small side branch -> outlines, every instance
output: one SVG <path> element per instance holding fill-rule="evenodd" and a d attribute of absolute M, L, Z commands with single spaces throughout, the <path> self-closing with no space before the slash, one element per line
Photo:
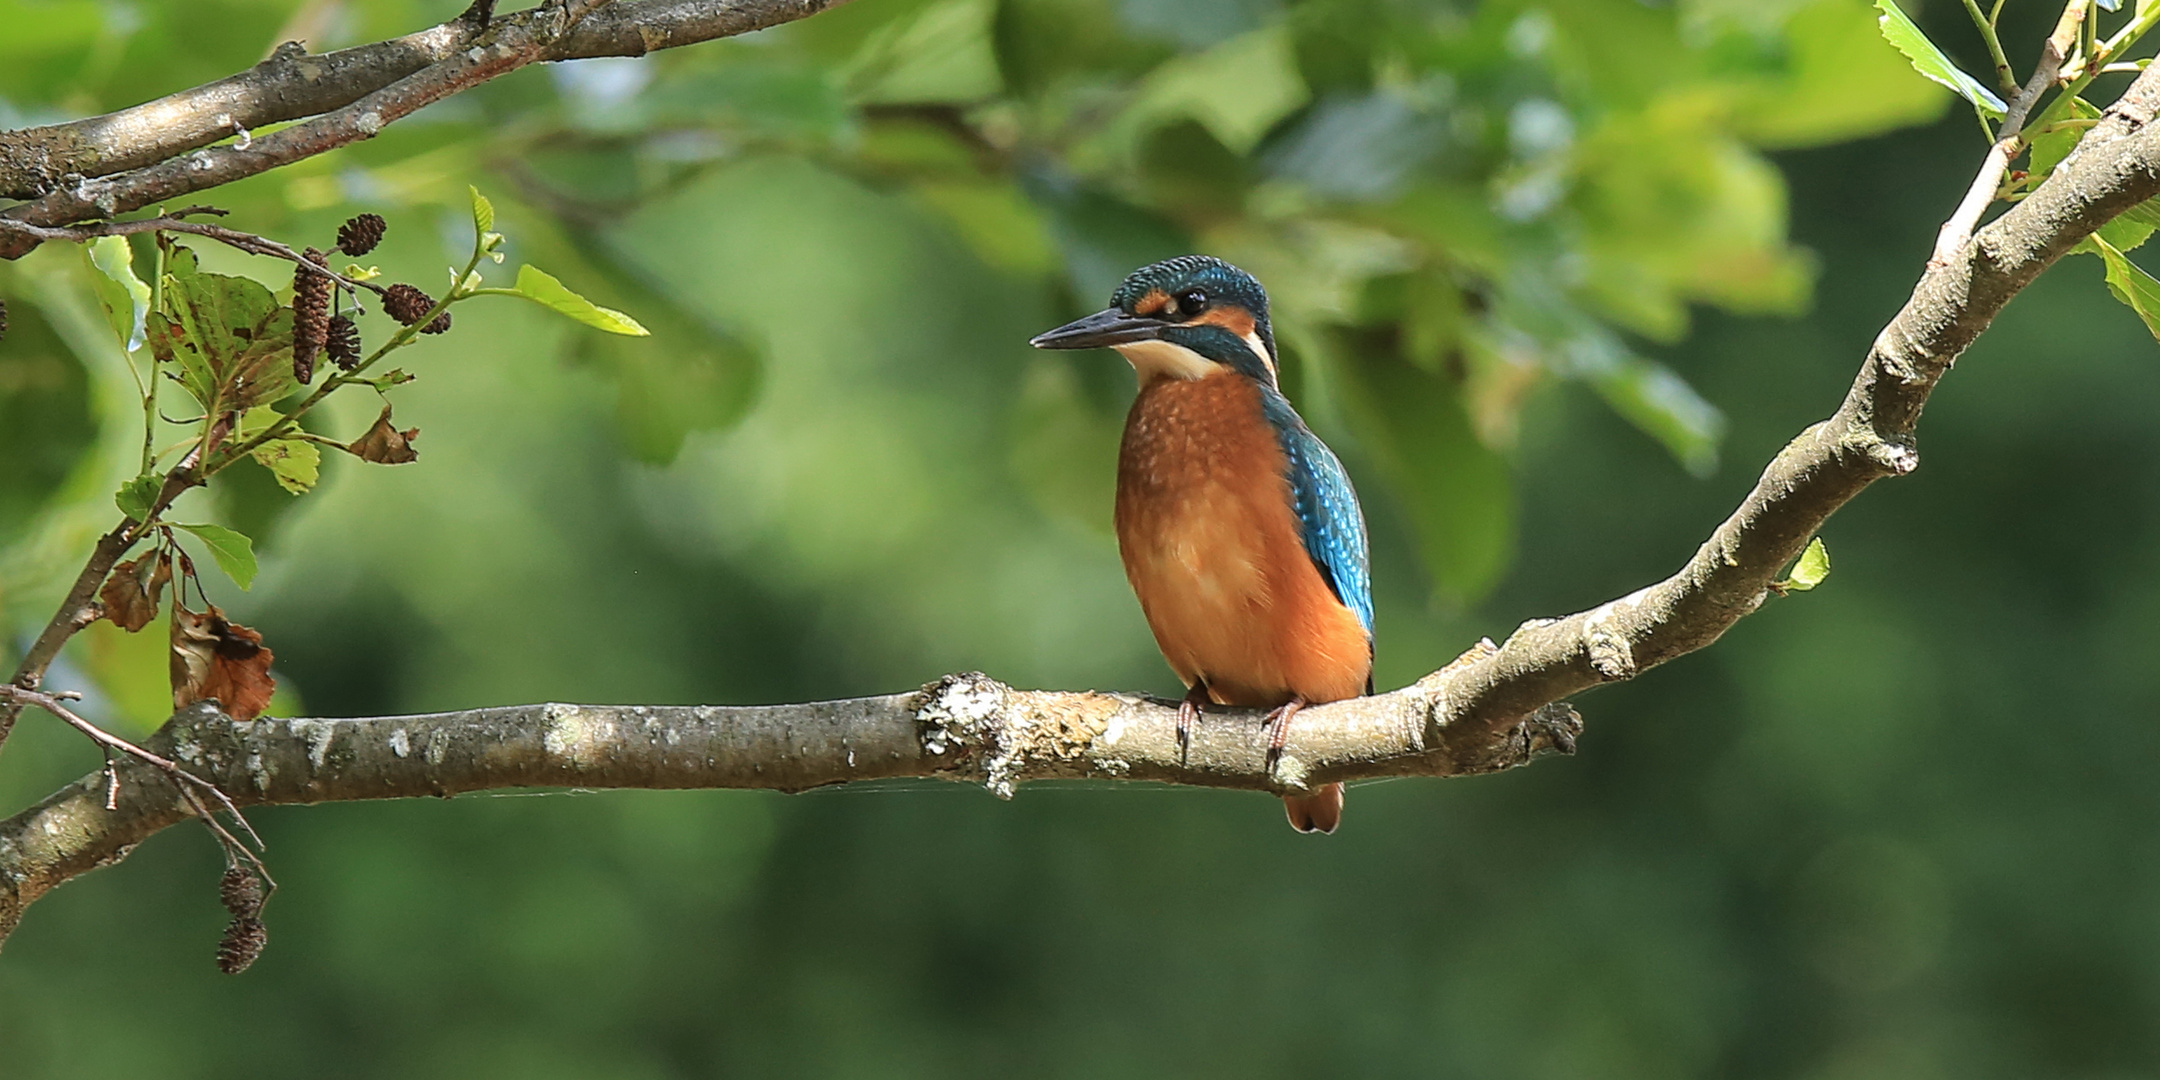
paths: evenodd
<path fill-rule="evenodd" d="M 385 126 L 431 103 L 532 63 L 601 56 L 631 56 L 745 33 L 813 15 L 844 0 L 553 0 L 536 8 L 493 19 L 491 5 L 478 5 L 455 20 L 403 38 L 312 57 L 292 42 L 248 72 L 102 117 L 0 134 L 0 195 L 32 200 L 4 211 L 5 217 L 37 226 L 55 226 L 116 215 L 238 180 L 374 136 Z M 0 233 L 0 258 L 18 258 L 43 240 L 20 232 Z M 302 124 L 221 146 L 212 145 L 267 124 L 313 117 Z"/>

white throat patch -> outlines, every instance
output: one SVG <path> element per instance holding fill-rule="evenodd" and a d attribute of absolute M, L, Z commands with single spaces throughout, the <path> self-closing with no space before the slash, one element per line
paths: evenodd
<path fill-rule="evenodd" d="M 1147 340 L 1114 346 L 1131 363 L 1143 385 L 1160 378 L 1191 379 L 1203 378 L 1215 371 L 1218 365 L 1186 347 L 1161 340 Z"/>
<path fill-rule="evenodd" d="M 1221 366 L 1182 345 L 1160 340 L 1148 340 L 1113 346 L 1132 365 L 1143 385 L 1160 378 L 1199 379 L 1211 374 Z M 1272 371 L 1275 366 L 1257 333 L 1247 333 L 1243 339 L 1265 367 Z"/>

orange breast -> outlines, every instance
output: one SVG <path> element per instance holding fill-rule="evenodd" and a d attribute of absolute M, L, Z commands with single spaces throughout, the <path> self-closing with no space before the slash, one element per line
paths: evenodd
<path fill-rule="evenodd" d="M 1157 379 L 1144 386 L 1129 416 L 1120 456 L 1116 524 L 1126 571 L 1165 658 L 1187 685 L 1203 679 L 1219 704 L 1274 706 L 1297 696 L 1318 704 L 1362 694 L 1370 669 L 1370 642 L 1357 616 L 1338 600 L 1306 553 L 1292 503 L 1283 452 L 1261 410 L 1258 388 L 1249 379 L 1228 371 L 1197 380 Z"/>

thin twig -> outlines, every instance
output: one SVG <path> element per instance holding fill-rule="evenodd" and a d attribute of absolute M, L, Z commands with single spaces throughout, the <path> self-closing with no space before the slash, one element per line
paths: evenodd
<path fill-rule="evenodd" d="M 269 238 L 212 224 L 180 220 L 183 214 L 223 214 L 227 211 L 205 206 L 191 206 L 180 211 L 153 218 L 96 222 L 66 226 L 42 226 L 0 217 L 0 234 L 14 234 L 34 239 L 38 242 L 59 241 L 81 242 L 108 236 L 125 236 L 149 233 L 180 233 L 205 237 L 254 255 L 273 257 L 289 261 L 309 272 L 326 277 L 349 291 L 365 288 L 382 295 L 384 288 L 369 282 L 346 277 L 310 261 L 286 244 Z"/>
<path fill-rule="evenodd" d="M 2006 93 L 2014 94 L 2019 91 L 2019 86 L 2003 48 L 1993 19 L 1980 10 L 1977 0 L 1964 0 L 1964 5 L 1984 40 L 1997 74 L 1999 87 Z"/>
<path fill-rule="evenodd" d="M 68 693 L 53 694 L 0 684 L 0 696 L 9 697 L 22 704 L 36 706 L 64 721 L 89 738 L 109 754 L 117 752 L 136 758 L 166 774 L 190 803 L 202 807 L 198 793 L 208 795 L 241 826 L 259 849 L 262 842 L 235 803 L 215 784 L 189 771 L 175 762 L 149 751 L 86 720 L 61 703 L 63 699 L 78 698 L 80 694 Z M 214 831 L 238 846 L 238 841 L 216 821 L 214 814 L 205 808 L 201 815 Z M 108 806 L 116 805 L 119 785 L 116 773 L 110 780 Z"/>
<path fill-rule="evenodd" d="M 2022 125 L 2041 96 L 2055 81 L 2084 24 L 2090 0 L 2068 0 L 2054 32 L 2046 41 L 2033 75 L 2006 108 L 2005 117 L 1996 134 L 1996 138 L 1958 208 L 1940 228 L 1930 266 L 1944 266 L 1971 237 L 1982 215 L 1994 200 L 2007 166 L 2023 149 Z"/>

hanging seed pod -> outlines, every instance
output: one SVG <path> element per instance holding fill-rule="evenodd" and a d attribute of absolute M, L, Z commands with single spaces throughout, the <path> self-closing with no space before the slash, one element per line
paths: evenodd
<path fill-rule="evenodd" d="M 333 284 L 327 276 L 313 272 L 303 267 L 296 267 L 293 285 L 294 337 L 293 361 L 295 379 L 304 385 L 311 382 L 316 360 L 326 344 L 330 302 Z M 316 248 L 308 247 L 302 256 L 314 266 L 327 268 L 327 256 Z"/>
<path fill-rule="evenodd" d="M 362 345 L 357 326 L 349 316 L 341 314 L 331 318 L 327 326 L 326 355 L 341 368 L 347 371 L 355 370 L 360 362 Z"/>
<path fill-rule="evenodd" d="M 237 975 L 248 969 L 259 957 L 267 943 L 266 929 L 261 919 L 251 916 L 234 918 L 228 926 L 218 946 L 216 957 L 217 967 L 226 974 Z"/>
<path fill-rule="evenodd" d="M 244 866 L 229 866 L 221 878 L 220 887 L 221 902 L 226 909 L 236 917 L 251 918 L 259 915 L 265 899 L 261 881 L 254 872 Z"/>
<path fill-rule="evenodd" d="M 386 230 L 386 222 L 381 216 L 373 213 L 364 213 L 349 219 L 342 224 L 337 233 L 337 248 L 346 255 L 358 257 L 372 251 L 382 239 Z"/>
<path fill-rule="evenodd" d="M 434 301 L 427 293 L 416 287 L 405 283 L 397 283 L 389 286 L 382 295 L 383 310 L 401 324 L 409 326 L 420 320 L 434 305 Z"/>

